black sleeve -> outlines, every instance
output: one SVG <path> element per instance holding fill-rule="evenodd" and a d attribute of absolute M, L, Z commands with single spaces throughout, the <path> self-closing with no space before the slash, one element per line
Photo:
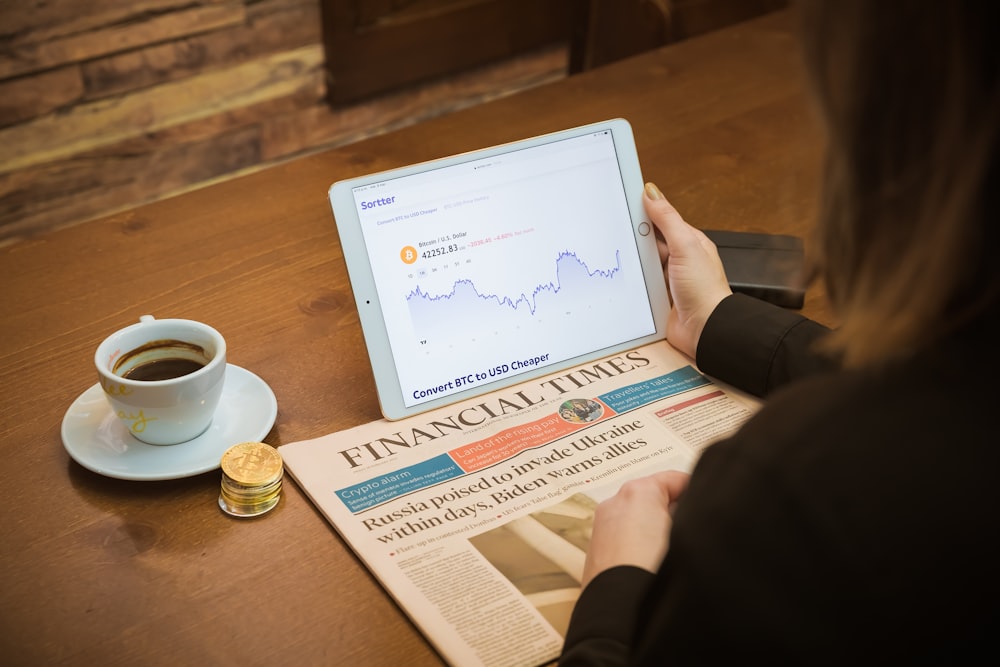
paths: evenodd
<path fill-rule="evenodd" d="M 836 592 L 849 589 L 850 582 L 840 553 L 830 547 L 830 528 L 817 518 L 818 512 L 796 480 L 746 452 L 751 442 L 720 442 L 706 450 L 676 511 L 669 551 L 640 608 L 640 631 L 633 640 L 632 665 L 826 664 L 835 651 L 838 633 L 849 611 L 834 601 Z M 820 646 L 825 650 L 811 655 Z"/>
<path fill-rule="evenodd" d="M 634 566 L 618 566 L 605 571 L 596 576 L 582 592 L 574 608 L 559 662 L 560 667 L 610 666 L 626 664 L 630 646 L 636 629 L 639 604 L 654 576 L 650 572 Z"/>
<path fill-rule="evenodd" d="M 707 322 L 698 344 L 695 361 L 702 372 L 757 396 L 766 396 L 789 381 L 838 368 L 835 360 L 816 351 L 814 344 L 829 332 L 827 328 L 796 313 L 742 294 L 733 294 L 720 303 Z"/>

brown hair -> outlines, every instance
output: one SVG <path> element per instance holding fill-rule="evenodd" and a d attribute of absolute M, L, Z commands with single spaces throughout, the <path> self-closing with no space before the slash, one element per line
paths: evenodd
<path fill-rule="evenodd" d="M 1000 252 L 997 215 L 1000 102 L 997 22 L 991 17 L 992 2 L 975 0 L 886 2 L 878 0 L 803 0 L 799 6 L 805 56 L 827 133 L 826 171 L 819 223 L 816 228 L 813 274 L 822 278 L 842 323 L 827 342 L 852 367 L 907 356 L 997 306 L 1000 279 L 993 257 Z"/>

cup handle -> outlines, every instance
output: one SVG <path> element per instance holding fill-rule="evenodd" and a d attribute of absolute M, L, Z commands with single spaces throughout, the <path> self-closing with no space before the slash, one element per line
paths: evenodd
<path fill-rule="evenodd" d="M 147 314 L 145 315 L 140 316 L 139 320 L 143 323 L 150 322 L 155 320 L 154 316 Z"/>

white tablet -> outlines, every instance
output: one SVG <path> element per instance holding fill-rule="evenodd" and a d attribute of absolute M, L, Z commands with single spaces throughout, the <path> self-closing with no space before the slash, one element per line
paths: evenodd
<path fill-rule="evenodd" d="M 329 193 L 383 414 L 392 421 L 664 338 L 668 307 L 666 290 L 652 229 L 642 206 L 643 182 L 630 125 L 621 118 L 334 183 Z"/>

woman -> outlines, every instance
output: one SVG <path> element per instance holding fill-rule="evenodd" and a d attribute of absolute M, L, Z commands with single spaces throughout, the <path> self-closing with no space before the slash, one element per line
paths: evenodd
<path fill-rule="evenodd" d="M 1000 430 L 994 424 L 1000 374 L 1000 216 L 1000 148 L 1000 61 L 997 28 L 990 2 L 884 2 L 827 0 L 800 4 L 805 54 L 829 140 L 823 205 L 812 246 L 818 250 L 813 273 L 823 279 L 841 324 L 832 332 L 795 314 L 730 292 L 715 247 L 677 213 L 653 184 L 646 187 L 646 209 L 663 238 L 660 250 L 673 307 L 667 338 L 708 374 L 765 397 L 764 406 L 736 435 L 707 449 L 690 476 L 665 471 L 630 482 L 598 508 L 584 578 L 560 662 L 562 666 L 615 664 L 822 663 L 964 663 L 994 653 L 1000 606 Z"/>

